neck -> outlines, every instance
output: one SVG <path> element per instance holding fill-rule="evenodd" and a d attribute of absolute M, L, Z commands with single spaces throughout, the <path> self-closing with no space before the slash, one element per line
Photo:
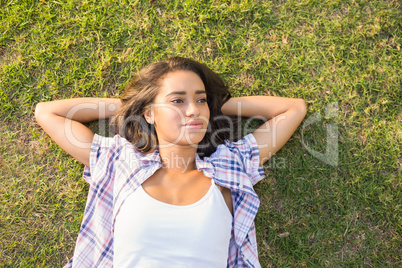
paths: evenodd
<path fill-rule="evenodd" d="M 162 163 L 162 169 L 165 169 L 166 172 L 184 173 L 195 170 L 196 166 L 195 161 L 197 148 L 190 146 L 185 146 L 175 145 L 168 148 L 159 148 L 159 151 Z"/>

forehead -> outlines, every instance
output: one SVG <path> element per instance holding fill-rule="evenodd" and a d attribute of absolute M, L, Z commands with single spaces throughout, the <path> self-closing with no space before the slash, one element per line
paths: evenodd
<path fill-rule="evenodd" d="M 196 91 L 205 90 L 205 86 L 201 79 L 196 73 L 189 71 L 179 70 L 181 71 L 177 71 L 169 73 L 161 80 L 161 91 L 157 94 L 161 96 L 165 96 L 170 93 L 178 91 L 183 91 L 187 94 L 195 94 Z"/>

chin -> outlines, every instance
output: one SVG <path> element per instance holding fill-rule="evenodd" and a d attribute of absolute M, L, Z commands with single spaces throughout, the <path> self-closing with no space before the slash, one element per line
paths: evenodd
<path fill-rule="evenodd" d="M 203 139 L 205 135 L 205 134 L 201 135 L 197 136 L 199 137 L 192 136 L 188 137 L 190 138 L 188 139 L 185 138 L 181 140 L 180 144 L 185 145 L 193 145 L 198 146 L 198 145 Z"/>

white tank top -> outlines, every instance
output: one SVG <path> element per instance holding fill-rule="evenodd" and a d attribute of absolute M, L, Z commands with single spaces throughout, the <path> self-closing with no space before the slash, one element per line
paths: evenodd
<path fill-rule="evenodd" d="M 227 266 L 228 251 L 232 225 L 232 216 L 221 193 L 212 180 L 212 184 L 206 195 L 195 203 L 184 206 L 171 205 L 157 200 L 147 194 L 141 186 L 125 200 L 116 218 L 114 234 L 114 267 L 120 268 L 131 267 L 157 268 L 162 267 L 170 268 L 190 267 L 195 268 L 216 267 L 223 268 Z"/>

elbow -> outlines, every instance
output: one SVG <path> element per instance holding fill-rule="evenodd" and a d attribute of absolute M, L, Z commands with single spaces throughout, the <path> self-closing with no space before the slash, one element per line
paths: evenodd
<path fill-rule="evenodd" d="M 40 118 L 42 104 L 41 102 L 39 103 L 35 106 L 35 115 L 34 113 L 36 121 L 38 122 L 39 116 Z"/>
<path fill-rule="evenodd" d="M 42 119 L 46 112 L 45 108 L 46 104 L 43 102 L 38 103 L 35 107 L 35 118 L 38 124 L 41 125 L 41 123 Z"/>
<path fill-rule="evenodd" d="M 297 108 L 299 111 L 302 116 L 303 114 L 303 118 L 304 118 L 307 112 L 307 108 L 306 103 L 304 99 L 297 99 Z"/>

